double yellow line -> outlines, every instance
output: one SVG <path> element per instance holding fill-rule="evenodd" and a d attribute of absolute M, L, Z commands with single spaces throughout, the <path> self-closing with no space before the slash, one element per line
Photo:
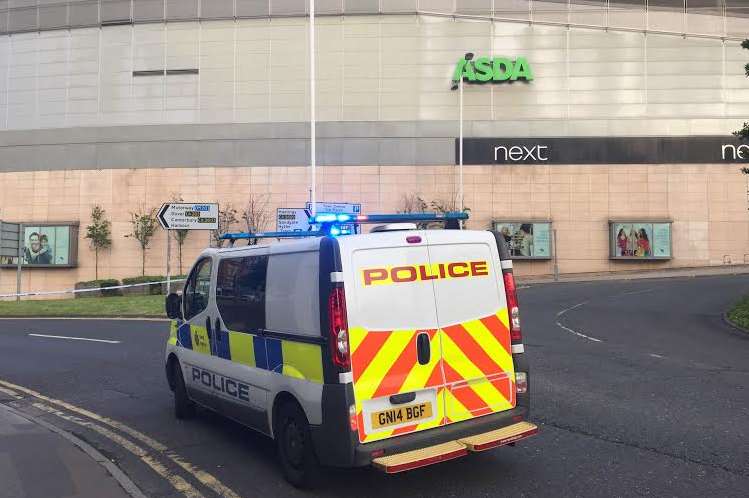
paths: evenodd
<path fill-rule="evenodd" d="M 161 443 L 137 430 L 117 421 L 71 404 L 64 401 L 49 397 L 31 389 L 2 380 L 0 380 L 0 392 L 17 399 L 23 399 L 22 393 L 37 399 L 32 406 L 46 413 L 54 415 L 62 419 L 94 431 L 134 455 L 161 477 L 169 482 L 173 488 L 187 498 L 204 498 L 203 494 L 184 478 L 171 470 L 161 462 L 165 460 L 186 471 L 189 475 L 218 496 L 228 498 L 241 498 L 238 494 L 229 488 L 213 475 L 184 460 L 181 456 Z"/>

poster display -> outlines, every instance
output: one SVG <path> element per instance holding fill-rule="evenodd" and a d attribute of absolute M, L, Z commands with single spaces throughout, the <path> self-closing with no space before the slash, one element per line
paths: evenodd
<path fill-rule="evenodd" d="M 513 259 L 551 259 L 551 222 L 508 222 L 502 221 L 494 223 L 495 231 L 499 232 L 504 238 L 507 244 Z"/>
<path fill-rule="evenodd" d="M 71 226 L 28 226 L 24 225 L 24 236 L 23 263 L 25 266 L 40 265 L 71 265 L 70 250 Z"/>
<path fill-rule="evenodd" d="M 610 222 L 611 232 L 611 257 L 615 259 L 671 259 L 671 222 Z"/>

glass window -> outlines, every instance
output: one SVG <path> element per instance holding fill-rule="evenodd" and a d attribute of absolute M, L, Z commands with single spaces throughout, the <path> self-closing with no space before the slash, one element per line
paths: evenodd
<path fill-rule="evenodd" d="M 189 320 L 207 308 L 209 298 L 212 263 L 211 260 L 206 258 L 199 262 L 193 271 L 184 292 L 184 303 L 185 319 Z"/>
<path fill-rule="evenodd" d="M 254 332 L 265 329 L 266 325 L 265 313 L 266 283 L 268 255 L 236 258 L 230 258 L 222 260 L 219 265 L 217 280 L 216 299 L 218 308 L 222 318 L 228 329 L 239 332 Z"/>

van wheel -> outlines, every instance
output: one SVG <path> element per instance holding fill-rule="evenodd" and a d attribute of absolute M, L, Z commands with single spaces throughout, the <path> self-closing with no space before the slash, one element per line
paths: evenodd
<path fill-rule="evenodd" d="M 298 488 L 309 488 L 313 487 L 319 474 L 319 465 L 314 450 L 308 422 L 305 415 L 296 403 L 286 402 L 279 409 L 275 430 L 278 453 L 284 476 L 289 483 Z"/>
<path fill-rule="evenodd" d="M 189 399 L 180 365 L 178 361 L 172 361 L 172 377 L 174 380 L 174 409 L 175 417 L 180 420 L 190 418 L 195 415 L 195 404 Z"/>

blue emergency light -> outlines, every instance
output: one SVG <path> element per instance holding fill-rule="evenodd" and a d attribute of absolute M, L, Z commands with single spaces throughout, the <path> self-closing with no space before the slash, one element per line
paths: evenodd
<path fill-rule="evenodd" d="M 321 228 L 315 231 L 258 232 L 254 233 L 239 232 L 235 233 L 227 233 L 220 236 L 220 240 L 229 240 L 232 247 L 237 240 L 243 240 L 267 238 L 293 238 L 349 235 L 353 233 L 349 226 L 340 225 L 350 225 L 384 223 L 402 223 L 413 222 L 417 223 L 436 222 L 445 222 L 449 228 L 452 223 L 459 227 L 458 221 L 469 219 L 468 212 L 456 212 L 436 213 L 422 212 L 418 213 L 377 214 L 370 215 L 337 213 L 322 213 L 309 217 L 309 224 L 314 225 L 319 224 Z"/>

